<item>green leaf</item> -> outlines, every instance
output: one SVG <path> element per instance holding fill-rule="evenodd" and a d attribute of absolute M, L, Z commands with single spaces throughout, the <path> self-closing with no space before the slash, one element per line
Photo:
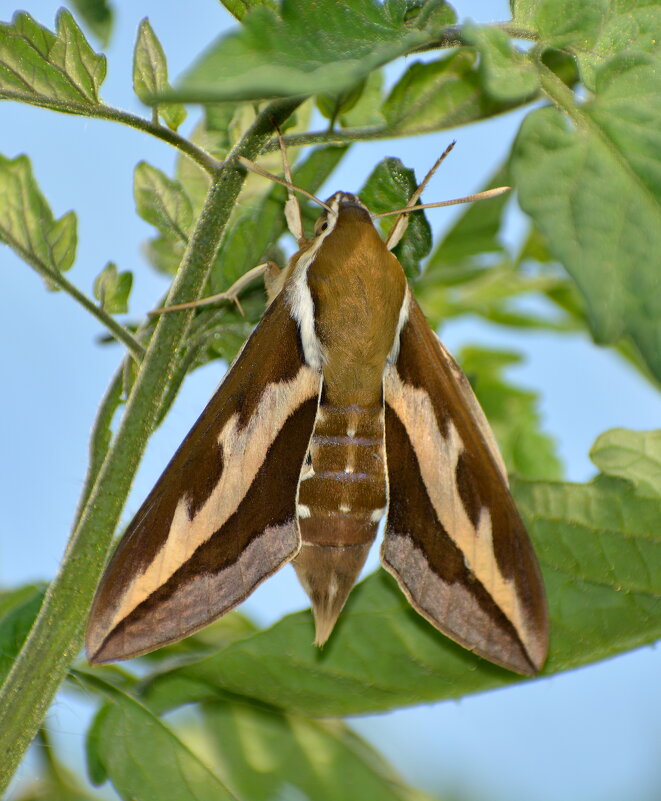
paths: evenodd
<path fill-rule="evenodd" d="M 571 302 L 578 295 L 572 283 L 554 264 L 546 264 L 552 259 L 534 226 L 518 257 L 514 258 L 504 249 L 499 236 L 510 195 L 504 194 L 483 202 L 467 205 L 461 215 L 437 246 L 415 284 L 415 293 L 434 328 L 454 315 L 477 314 L 491 322 L 512 327 L 565 331 L 585 327 L 584 318 Z M 542 295 L 552 301 L 556 308 L 543 307 L 530 312 L 521 311 L 520 297 Z M 481 189 L 487 189 L 509 183 L 508 169 L 502 166 Z M 534 267 L 528 263 L 530 259 L 537 259 L 543 263 Z"/>
<path fill-rule="evenodd" d="M 0 24 L 0 96 L 33 104 L 59 108 L 75 113 L 85 113 L 90 108 L 99 104 L 98 90 L 106 75 L 106 58 L 93 51 L 69 11 L 61 8 L 57 15 L 55 35 L 35 22 L 29 14 L 20 11 L 15 15 L 12 24 Z"/>
<path fill-rule="evenodd" d="M 538 404 L 538 394 L 523 390 L 504 380 L 503 374 L 506 369 L 521 362 L 521 356 L 515 353 L 476 347 L 462 348 L 459 361 L 464 371 L 471 380 L 473 388 L 494 432 L 509 471 L 523 478 L 552 480 L 562 478 L 562 468 L 552 438 L 542 432 Z"/>
<path fill-rule="evenodd" d="M 517 502 L 534 537 L 537 554 L 542 564 L 551 610 L 551 651 L 545 672 L 551 672 L 604 658 L 653 642 L 661 637 L 661 538 L 658 532 L 658 498 L 651 500 L 639 497 L 628 482 L 603 477 L 586 485 L 529 483 L 515 482 L 514 487 Z"/>
<path fill-rule="evenodd" d="M 546 108 L 533 112 L 524 122 L 514 147 L 512 169 L 521 205 L 548 240 L 551 251 L 571 275 L 585 299 L 591 329 L 597 343 L 608 344 L 630 335 L 656 378 L 661 378 L 661 343 L 659 324 L 661 309 L 657 264 L 652 254 L 661 253 L 661 104 L 654 102 L 659 90 L 659 66 L 646 57 L 638 62 L 613 60 L 600 73 L 598 95 L 578 107 L 572 94 L 551 81 L 550 88 L 572 118 L 571 125 L 557 108 Z"/>
<path fill-rule="evenodd" d="M 544 43 L 555 47 L 569 49 L 577 46 L 586 51 L 593 46 L 599 31 L 609 13 L 609 0 L 584 0 L 580 4 L 567 0 L 516 0 L 513 4 L 513 24 L 535 27 Z"/>
<path fill-rule="evenodd" d="M 77 243 L 76 216 L 71 211 L 56 221 L 33 176 L 30 161 L 27 156 L 19 156 L 13 160 L 0 156 L 0 239 L 8 245 L 23 259 L 39 270 L 43 266 L 55 271 L 63 271 L 69 269 L 74 261 Z M 55 288 L 49 283 L 49 288 Z"/>
<path fill-rule="evenodd" d="M 457 22 L 457 15 L 453 8 L 444 0 L 405 0 L 406 7 L 405 20 L 407 25 L 414 26 L 420 28 L 428 28 L 432 25 L 442 27 L 452 25 Z"/>
<path fill-rule="evenodd" d="M 111 314 L 124 313 L 128 312 L 128 299 L 132 286 L 133 276 L 130 271 L 119 273 L 117 265 L 109 261 L 102 271 L 94 281 L 94 295 L 104 310 Z"/>
<path fill-rule="evenodd" d="M 45 585 L 26 585 L 10 592 L 5 592 L 0 595 L 0 684 L 3 683 L 30 630 L 42 603 L 45 592 Z"/>
<path fill-rule="evenodd" d="M 220 39 L 187 74 L 174 93 L 168 95 L 166 99 L 184 102 L 211 102 L 223 100 L 252 100 L 278 97 L 340 93 L 355 85 L 372 71 L 413 49 L 433 41 L 444 27 L 431 15 L 429 28 L 421 29 L 405 24 L 406 6 L 402 3 L 381 4 L 372 0 L 284 0 L 278 14 L 266 6 L 253 7 L 244 17 L 242 30 Z"/>
<path fill-rule="evenodd" d="M 390 130 L 397 135 L 402 135 L 443 130 L 490 117 L 514 107 L 514 103 L 494 99 L 484 89 L 475 53 L 467 49 L 459 49 L 449 56 L 428 63 L 414 62 L 394 86 L 384 104 L 382 111 Z"/>
<path fill-rule="evenodd" d="M 271 628 L 227 647 L 215 655 L 155 676 L 145 689 L 150 702 L 161 708 L 234 693 L 281 708 L 318 717 L 361 714 L 462 696 L 522 680 L 485 662 L 441 635 L 412 610 L 392 578 L 381 569 L 354 589 L 330 641 L 321 652 L 313 647 L 313 621 L 308 611 L 288 616 Z M 641 498 L 628 482 L 605 477 L 589 484 L 513 481 L 514 495 L 525 520 L 541 564 L 548 595 L 551 621 L 551 649 L 544 675 L 584 665 L 651 642 L 661 637 L 661 538 L 658 499 Z"/>
<path fill-rule="evenodd" d="M 158 236 L 149 240 L 146 244 L 146 254 L 151 265 L 159 272 L 169 275 L 174 275 L 179 267 L 185 249 L 185 245 L 180 239 L 174 240 L 172 238 L 164 236 Z"/>
<path fill-rule="evenodd" d="M 399 159 L 387 158 L 376 165 L 360 193 L 361 199 L 372 213 L 389 211 L 405 207 L 418 185 L 413 170 L 405 167 Z M 408 226 L 402 239 L 393 251 L 404 268 L 409 277 L 417 276 L 420 270 L 420 262 L 430 252 L 432 241 L 431 229 L 423 210 L 409 214 Z M 381 227 L 386 236 L 396 223 L 397 215 L 382 219 Z"/>
<path fill-rule="evenodd" d="M 595 442 L 590 452 L 590 457 L 595 464 L 604 474 L 629 480 L 635 485 L 638 494 L 647 498 L 658 498 L 661 494 L 661 431 L 636 431 L 621 429 L 613 429 L 601 435 Z"/>
<path fill-rule="evenodd" d="M 635 53 L 658 54 L 661 46 L 658 33 L 661 27 L 661 8 L 658 3 L 647 0 L 629 0 L 624 3 L 613 0 L 584 0 L 580 4 L 569 0 L 527 0 L 514 3 L 514 24 L 535 29 L 540 41 L 546 45 L 563 49 L 575 54 L 580 68 L 582 80 L 591 91 L 596 88 L 596 77 L 600 67 L 614 56 L 625 53 Z"/>
<path fill-rule="evenodd" d="M 100 41 L 103 46 L 107 45 L 112 31 L 113 21 L 113 12 L 112 7 L 107 0 L 71 0 L 71 4 L 76 10 L 79 16 L 88 27 Z"/>
<path fill-rule="evenodd" d="M 161 44 L 151 26 L 148 19 L 144 18 L 140 24 L 134 53 L 133 74 L 133 83 L 135 92 L 142 101 L 148 104 L 154 96 L 169 89 L 168 74 L 166 58 Z M 176 130 L 186 117 L 186 110 L 182 105 L 174 103 L 165 103 L 156 107 L 171 130 Z"/>
<path fill-rule="evenodd" d="M 480 55 L 480 70 L 485 91 L 497 101 L 508 102 L 524 102 L 533 98 L 538 93 L 539 83 L 537 74 L 530 60 L 523 54 L 513 49 L 509 38 L 505 32 L 495 28 L 469 24 L 464 27 L 462 36 L 468 44 L 475 46 Z"/>
<path fill-rule="evenodd" d="M 88 762 L 92 778 L 102 780 L 107 777 L 123 799 L 167 799 L 171 801 L 211 801 L 235 801 L 235 796 L 230 793 L 220 780 L 174 733 L 137 700 L 98 678 L 94 683 L 110 701 L 101 709 L 91 728 L 87 746 Z M 92 683 L 92 676 L 83 676 L 85 682 Z"/>
<path fill-rule="evenodd" d="M 136 166 L 134 177 L 134 195 L 138 214 L 145 220 L 157 228 L 166 239 L 186 244 L 193 219 L 191 203 L 180 182 L 169 178 L 160 170 L 143 161 Z"/>
<path fill-rule="evenodd" d="M 368 76 L 361 96 L 353 108 L 343 110 L 339 119 L 340 124 L 345 128 L 369 127 L 383 126 L 385 120 L 381 111 L 383 101 L 382 92 L 384 78 L 382 70 L 374 70 Z"/>
<path fill-rule="evenodd" d="M 265 6 L 275 11 L 279 8 L 277 0 L 221 0 L 226 9 L 237 19 L 241 21 L 251 9 L 260 6 Z"/>
<path fill-rule="evenodd" d="M 268 801 L 284 797 L 283 788 L 288 788 L 286 798 L 300 797 L 320 801 L 337 801 L 341 799 L 377 799 L 381 801 L 423 801 L 429 797 L 413 791 L 405 786 L 379 754 L 340 721 L 316 721 L 252 705 L 216 702 L 204 705 L 204 719 L 221 773 L 227 784 L 235 789 L 240 796 L 251 801 Z"/>
<path fill-rule="evenodd" d="M 331 121 L 331 126 L 343 114 L 352 110 L 360 100 L 366 87 L 367 78 L 363 78 L 358 83 L 353 86 L 334 94 L 319 94 L 316 99 L 317 106 L 322 115 Z"/>

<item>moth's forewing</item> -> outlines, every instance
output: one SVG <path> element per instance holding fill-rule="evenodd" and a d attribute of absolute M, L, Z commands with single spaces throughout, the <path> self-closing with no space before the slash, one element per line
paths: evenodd
<path fill-rule="evenodd" d="M 305 457 L 314 422 L 320 386 L 320 374 L 305 365 L 297 327 L 281 294 L 275 299 L 220 386 L 128 528 L 108 566 L 98 590 L 88 624 L 86 645 L 89 660 L 96 663 L 136 656 L 175 641 L 203 627 L 242 601 L 263 580 L 296 555 L 301 543 L 296 516 L 296 496 L 301 466 Z"/>
<path fill-rule="evenodd" d="M 409 319 L 401 331 L 400 350 L 396 364 L 388 367 L 384 378 L 387 462 L 389 482 L 389 509 L 382 552 L 383 565 L 394 575 L 415 609 L 446 635 L 485 658 L 523 675 L 538 672 L 546 659 L 548 637 L 547 607 L 538 563 L 522 521 L 509 492 L 503 465 L 490 429 L 465 377 L 430 329 L 417 303 L 412 299 Z"/>

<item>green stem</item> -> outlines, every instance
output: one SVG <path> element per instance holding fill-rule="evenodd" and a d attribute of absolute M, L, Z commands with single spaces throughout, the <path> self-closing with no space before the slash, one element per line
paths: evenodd
<path fill-rule="evenodd" d="M 130 331 L 119 323 L 101 307 L 97 305 L 74 285 L 68 281 L 61 272 L 48 266 L 34 255 L 20 246 L 16 241 L 6 238 L 6 242 L 17 254 L 24 261 L 43 277 L 59 287 L 101 322 L 117 340 L 123 343 L 138 363 L 144 357 L 145 349 L 133 336 Z"/>
<path fill-rule="evenodd" d="M 115 121 L 150 134 L 172 145 L 187 155 L 207 172 L 213 175 L 218 169 L 220 162 L 209 153 L 181 135 L 153 119 L 147 119 L 138 115 L 100 103 L 96 105 L 69 101 L 60 101 L 47 97 L 41 97 L 17 91 L 1 91 L 0 99 L 13 100 L 59 112 L 100 119 Z"/>
<path fill-rule="evenodd" d="M 36 621 L 0 692 L 0 792 L 6 787 L 34 736 L 71 662 L 79 652 L 83 638 L 84 623 L 105 561 L 105 557 L 167 385 L 172 355 L 177 353 L 185 340 L 193 311 L 161 316 L 147 350 L 120 425 L 77 525 L 71 535 L 60 570 L 49 588 Z M 245 176 L 242 170 L 224 168 L 215 175 L 169 297 L 170 302 L 179 302 L 200 296 L 210 271 L 220 240 Z M 283 124 L 301 101 L 272 102 L 260 115 L 229 157 L 232 161 L 239 155 L 254 160 L 273 131 L 273 123 Z"/>
<path fill-rule="evenodd" d="M 167 127 L 153 120 L 147 119 L 113 107 L 103 105 L 95 108 L 91 116 L 118 122 L 150 134 L 172 145 L 184 153 L 211 175 L 216 173 L 221 163 L 205 150 L 199 147 L 189 140 Z"/>

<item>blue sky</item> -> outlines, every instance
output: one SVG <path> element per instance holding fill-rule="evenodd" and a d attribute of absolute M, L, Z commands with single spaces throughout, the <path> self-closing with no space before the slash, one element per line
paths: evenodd
<path fill-rule="evenodd" d="M 591 667 L 456 702 L 442 703 L 354 721 L 357 729 L 383 750 L 410 783 L 447 796 L 494 801 L 616 801 L 651 801 L 661 794 L 661 652 L 648 648 Z M 0 245 L 0 266 L 7 280 L 0 296 L 0 360 L 5 378 L 0 413 L 5 429 L 1 460 L 3 519 L 0 534 L 0 584 L 7 586 L 53 577 L 64 548 L 86 466 L 87 439 L 99 400 L 119 360 L 118 348 L 98 346 L 99 325 L 65 295 L 46 292 L 39 277 Z M 70 278 L 86 292 L 108 259 L 136 273 L 131 315 L 134 319 L 153 306 L 167 284 L 147 267 L 140 249 L 152 230 L 135 215 L 132 190 L 133 166 L 143 158 L 171 174 L 176 154 L 165 144 L 122 126 L 5 103 L 0 105 L 0 153 L 10 158 L 25 152 L 32 157 L 34 173 L 56 216 L 74 208 L 79 215 L 79 250 Z M 515 335 L 471 319 L 445 325 L 440 334 L 451 350 L 473 342 L 516 349 L 526 354 L 526 363 L 510 371 L 514 380 L 541 393 L 545 427 L 557 437 L 569 478 L 582 482 L 595 473 L 586 454 L 597 435 L 610 427 L 654 428 L 661 418 L 661 398 L 642 378 L 608 351 L 594 347 L 584 336 Z M 426 194 L 427 199 L 444 199 L 474 192 L 507 153 L 523 113 L 516 113 L 473 127 L 439 135 L 354 146 L 327 190 L 357 190 L 373 165 L 386 155 L 397 156 L 422 175 L 451 138 L 458 138 L 457 147 Z M 146 113 L 131 91 L 132 49 L 139 20 L 147 15 L 164 45 L 173 77 L 232 20 L 216 0 L 191 0 L 185 4 L 150 0 L 134 3 L 118 0 L 117 26 L 109 52 L 109 74 L 101 93 L 107 102 L 138 113 Z M 224 368 L 216 362 L 190 376 L 165 425 L 153 436 L 124 515 L 129 519 L 217 385 Z M 264 624 L 308 604 L 289 567 L 264 584 L 244 607 Z M 50 715 L 51 726 L 76 762 L 82 759 L 82 736 L 88 713 L 70 698 L 59 698 Z M 506 2 L 457 2 L 459 15 L 483 22 L 508 18 Z M 41 23 L 52 27 L 58 1 L 33 0 L 26 9 Z M 428 216 L 436 233 L 449 225 L 456 210 L 438 210 Z M 522 221 L 514 214 L 508 236 L 515 237 Z M 27 779 L 35 766 L 27 761 L 20 775 Z M 3 16 L 7 21 L 14 8 L 4 3 Z"/>

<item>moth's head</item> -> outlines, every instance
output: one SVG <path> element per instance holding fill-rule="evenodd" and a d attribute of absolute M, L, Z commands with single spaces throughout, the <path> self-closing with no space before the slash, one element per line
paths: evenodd
<path fill-rule="evenodd" d="M 330 196 L 325 202 L 325 207 L 315 224 L 314 231 L 314 237 L 327 236 L 333 231 L 338 224 L 349 224 L 353 222 L 360 222 L 372 225 L 371 215 L 365 206 L 355 194 L 339 191 Z"/>

